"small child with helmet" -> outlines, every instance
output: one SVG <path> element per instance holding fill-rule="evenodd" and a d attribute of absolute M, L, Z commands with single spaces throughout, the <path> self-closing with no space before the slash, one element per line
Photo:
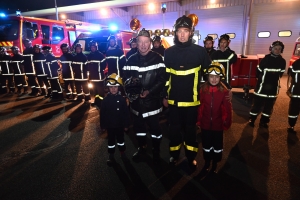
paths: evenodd
<path fill-rule="evenodd" d="M 232 104 L 228 99 L 229 91 L 226 86 L 222 83 L 221 78 L 225 76 L 225 69 L 221 63 L 213 62 L 208 68 L 205 72 L 207 76 L 207 80 L 200 88 L 199 97 L 200 95 L 200 105 L 198 109 L 198 113 L 197 126 L 201 128 L 202 143 L 203 151 L 203 155 L 205 162 L 203 170 L 208 171 L 210 166 L 212 160 L 212 167 L 210 171 L 217 174 L 217 163 L 222 160 L 223 142 L 223 131 L 229 129 L 231 125 L 232 121 Z"/>
<path fill-rule="evenodd" d="M 106 85 L 109 89 L 109 92 L 102 102 L 100 112 L 100 125 L 102 130 L 107 130 L 108 138 L 108 149 L 109 157 L 107 161 L 108 166 L 115 163 L 114 152 L 115 154 L 115 140 L 117 140 L 117 144 L 121 155 L 121 159 L 124 161 L 128 160 L 125 154 L 126 147 L 124 140 L 124 131 L 127 131 L 129 126 L 129 110 L 125 98 L 121 94 L 119 90 L 123 85 L 123 82 L 120 76 L 114 73 L 107 77 L 105 81 Z"/>

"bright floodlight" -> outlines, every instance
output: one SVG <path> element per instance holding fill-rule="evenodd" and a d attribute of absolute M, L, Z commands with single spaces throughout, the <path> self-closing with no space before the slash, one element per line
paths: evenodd
<path fill-rule="evenodd" d="M 116 31 L 118 28 L 115 24 L 111 24 L 109 27 L 110 30 L 112 31 Z"/>
<path fill-rule="evenodd" d="M 62 14 L 61 17 L 62 19 L 66 19 L 66 15 L 64 14 Z"/>
<path fill-rule="evenodd" d="M 103 8 L 100 10 L 100 13 L 105 16 L 106 15 L 108 14 L 107 10 Z"/>
<path fill-rule="evenodd" d="M 215 0 L 211 0 L 211 3 L 215 3 L 216 1 Z"/>
<path fill-rule="evenodd" d="M 152 11 L 156 8 L 155 7 L 154 3 L 150 3 L 148 7 L 150 11 Z"/>
<path fill-rule="evenodd" d="M 4 13 L 0 13 L 0 17 L 5 17 L 6 15 Z"/>

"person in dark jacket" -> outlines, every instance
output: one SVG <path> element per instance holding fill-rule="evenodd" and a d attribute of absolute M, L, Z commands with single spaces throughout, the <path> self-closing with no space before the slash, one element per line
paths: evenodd
<path fill-rule="evenodd" d="M 106 52 L 106 59 L 108 67 L 108 76 L 113 73 L 115 73 L 121 76 L 123 72 L 122 71 L 124 66 L 126 62 L 126 59 L 124 53 L 117 44 L 115 36 L 111 35 L 108 39 L 109 44 L 108 48 Z"/>
<path fill-rule="evenodd" d="M 182 16 L 176 20 L 174 27 L 175 31 L 174 41 L 175 45 L 165 50 L 165 55 L 164 59 L 166 67 L 166 71 L 168 75 L 167 80 L 168 80 L 163 102 L 165 107 L 169 107 L 169 115 L 170 129 L 169 127 L 170 141 L 169 148 L 171 157 L 170 158 L 170 164 L 175 165 L 178 160 L 181 146 L 185 146 L 185 154 L 192 171 L 197 168 L 197 161 L 195 160 L 198 150 L 198 144 L 196 134 L 197 109 L 200 104 L 200 100 L 198 94 L 200 87 L 201 77 L 201 72 L 202 68 L 207 69 L 211 62 L 209 57 L 205 49 L 199 45 L 193 44 L 192 40 L 194 28 L 191 19 L 185 16 Z"/>
<path fill-rule="evenodd" d="M 211 56 L 216 50 L 214 48 L 214 41 L 213 37 L 209 36 L 208 36 L 203 40 L 204 46 L 204 47 L 206 50 L 209 56 L 211 57 Z"/>
<path fill-rule="evenodd" d="M 267 54 L 261 61 L 257 67 L 256 75 L 258 80 L 256 86 L 254 90 L 254 94 L 253 103 L 250 111 L 249 122 L 250 126 L 254 127 L 254 123 L 260 111 L 263 105 L 262 115 L 260 119 L 260 123 L 259 126 L 263 128 L 268 128 L 268 124 L 273 110 L 274 105 L 278 95 L 280 86 L 280 79 L 285 71 L 286 63 L 285 59 L 281 55 L 284 49 L 284 44 L 280 41 L 274 41 L 269 48 L 270 54 Z"/>
<path fill-rule="evenodd" d="M 230 37 L 226 34 L 222 34 L 224 35 L 221 35 L 219 40 L 218 47 L 219 49 L 216 51 L 210 56 L 212 61 L 221 63 L 225 68 L 226 70 L 226 76 L 225 80 L 230 86 L 231 78 L 231 64 L 235 63 L 237 61 L 237 57 L 236 53 L 229 48 L 230 41 Z"/>
<path fill-rule="evenodd" d="M 162 56 L 164 56 L 165 49 L 163 45 L 161 44 L 162 40 L 161 42 L 161 37 L 159 36 L 154 36 L 152 44 L 153 44 L 153 48 L 151 50 L 158 53 Z"/>
<path fill-rule="evenodd" d="M 106 65 L 106 61 L 105 57 L 102 53 L 98 51 L 98 43 L 94 41 L 91 41 L 89 45 L 91 51 L 89 55 L 87 56 L 88 62 L 89 80 L 93 85 L 94 93 L 95 97 L 94 102 L 90 105 L 95 105 L 99 107 L 100 109 L 101 103 L 102 99 L 103 101 L 104 95 L 104 82 L 103 84 L 104 78 L 104 72 Z"/>
<path fill-rule="evenodd" d="M 129 58 L 129 57 L 137 52 L 137 42 L 136 38 L 131 38 L 129 41 L 130 46 L 131 48 L 129 52 L 127 52 L 126 57 L 127 61 Z"/>
<path fill-rule="evenodd" d="M 165 85 L 165 67 L 162 56 L 152 51 L 151 50 L 151 40 L 149 32 L 143 29 L 137 35 L 138 52 L 131 56 L 124 67 L 125 76 L 126 78 L 137 79 L 141 85 L 142 91 L 138 94 L 137 99 L 133 100 L 130 105 L 130 109 L 134 117 L 134 129 L 139 146 L 138 151 L 133 155 L 133 159 L 138 160 L 141 155 L 145 154 L 147 145 L 146 136 L 147 129 L 146 124 L 150 127 L 149 131 L 152 139 L 153 152 L 153 159 L 154 163 L 158 163 L 160 160 L 160 142 L 162 138 L 159 123 L 159 114 L 162 110 L 161 99 L 161 93 Z M 125 86 L 125 93 L 127 92 Z"/>
<path fill-rule="evenodd" d="M 222 76 L 225 76 L 225 68 L 221 64 L 217 63 L 212 63 L 206 71 L 208 81 L 204 83 L 201 87 L 199 92 L 200 98 L 201 103 L 198 109 L 198 115 L 197 124 L 201 129 L 202 144 L 203 152 L 203 156 L 205 161 L 204 170 L 208 171 L 212 160 L 212 165 L 211 172 L 217 173 L 217 163 L 221 161 L 222 157 L 223 145 L 223 131 L 229 129 L 231 125 L 232 121 L 232 106 L 230 101 L 228 101 L 227 96 L 229 95 L 229 91 L 227 88 L 220 80 Z"/>
<path fill-rule="evenodd" d="M 123 84 L 121 77 L 114 73 L 106 78 L 106 85 L 109 89 L 109 92 L 102 102 L 100 112 L 100 125 L 102 130 L 107 130 L 108 138 L 108 149 L 109 157 L 106 164 L 113 164 L 115 161 L 114 155 L 115 151 L 115 142 L 117 139 L 117 144 L 122 158 L 124 162 L 127 158 L 124 152 L 125 152 L 126 148 L 124 138 L 124 131 L 127 131 L 129 126 L 129 112 L 126 101 L 119 91 L 119 89 Z"/>
<path fill-rule="evenodd" d="M 10 93 L 14 93 L 15 88 L 14 81 L 14 76 L 13 69 L 10 62 L 11 61 L 11 57 L 7 52 L 6 48 L 1 46 L 0 49 L 0 83 L 1 87 L 0 94 L 5 94 L 9 91 L 7 90 L 9 86 L 9 89 Z M 7 85 L 6 83 L 7 81 Z"/>
<path fill-rule="evenodd" d="M 300 110 L 300 63 L 300 59 L 298 59 L 292 64 L 288 70 L 288 82 L 287 87 L 288 85 L 287 93 L 290 98 L 289 108 L 288 113 L 288 122 L 289 124 L 288 131 L 292 133 L 295 133 L 294 127 L 296 124 Z"/>

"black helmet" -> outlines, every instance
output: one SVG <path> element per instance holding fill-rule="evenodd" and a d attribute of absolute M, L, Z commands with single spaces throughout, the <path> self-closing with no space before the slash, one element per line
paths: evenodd
<path fill-rule="evenodd" d="M 145 30 L 145 29 L 144 27 L 141 31 L 140 30 L 137 36 L 137 37 L 142 36 L 151 38 L 149 37 L 151 37 L 149 31 Z"/>
<path fill-rule="evenodd" d="M 33 45 L 34 50 L 36 48 L 41 49 L 42 47 L 42 46 L 38 44 L 34 44 L 36 45 Z"/>
<path fill-rule="evenodd" d="M 154 43 L 156 41 L 161 42 L 161 37 L 159 36 L 154 36 L 153 41 Z"/>
<path fill-rule="evenodd" d="M 15 46 L 12 46 L 10 49 L 13 51 L 20 51 L 19 47 Z"/>
<path fill-rule="evenodd" d="M 221 39 L 222 41 L 223 39 L 229 42 L 230 42 L 230 36 L 226 34 L 222 34 L 224 35 L 221 35 L 218 41 L 218 46 L 220 46 Z"/>
<path fill-rule="evenodd" d="M 2 53 L 6 53 L 7 49 L 5 47 L 1 46 L 0 47 L 0 52 Z"/>
<path fill-rule="evenodd" d="M 75 46 L 75 49 L 78 47 L 82 48 L 82 45 L 79 43 L 78 42 Z"/>
<path fill-rule="evenodd" d="M 132 38 L 129 40 L 129 44 L 136 43 L 137 43 L 137 39 L 136 38 Z"/>
<path fill-rule="evenodd" d="M 112 40 L 110 39 L 116 40 L 116 37 L 114 35 L 110 35 L 107 40 L 108 41 Z"/>
<path fill-rule="evenodd" d="M 138 78 L 134 78 L 132 77 L 128 79 L 127 79 L 124 84 L 125 88 L 125 93 L 130 102 L 132 102 L 137 99 L 138 99 L 138 98 L 142 91 L 142 86 L 140 80 Z"/>
<path fill-rule="evenodd" d="M 65 48 L 63 47 L 69 48 L 69 45 L 66 43 L 64 43 L 60 45 L 60 49 Z"/>
<path fill-rule="evenodd" d="M 192 31 L 194 27 L 193 26 L 192 20 L 188 17 L 184 15 L 183 16 L 177 19 L 174 26 L 175 30 L 175 32 L 180 28 L 182 27 L 191 29 Z"/>
<path fill-rule="evenodd" d="M 282 46 L 281 53 L 283 53 L 284 47 L 284 46 L 283 42 L 282 42 L 278 40 L 276 41 L 274 41 L 269 48 L 270 53 L 271 52 L 273 47 L 277 46 L 281 46 L 281 48 Z"/>
<path fill-rule="evenodd" d="M 95 46 L 97 50 L 98 48 L 98 43 L 95 41 L 91 40 L 89 43 L 89 48 L 92 48 L 90 47 Z"/>
<path fill-rule="evenodd" d="M 208 41 L 212 41 L 213 46 L 214 44 L 214 40 L 212 36 L 207 36 L 203 41 L 203 42 L 205 46 L 205 42 Z"/>

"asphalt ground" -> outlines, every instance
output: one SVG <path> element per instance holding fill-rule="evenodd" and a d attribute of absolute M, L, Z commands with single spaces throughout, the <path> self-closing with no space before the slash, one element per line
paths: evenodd
<path fill-rule="evenodd" d="M 123 162 L 120 158 L 117 150 L 115 155 L 117 163 L 111 167 L 105 163 L 108 157 L 107 148 L 107 134 L 100 131 L 99 112 L 96 108 L 84 103 L 64 102 L 49 102 L 41 97 L 21 97 L 4 95 L 0 95 L 0 200 L 24 199 L 28 200 L 41 199 L 119 199 L 239 199 L 300 199 L 300 148 L 299 137 L 300 129 L 299 120 L 295 127 L 296 133 L 287 133 L 287 122 L 289 97 L 285 94 L 286 88 L 286 76 L 281 79 L 281 87 L 280 94 L 276 102 L 269 129 L 258 128 L 259 117 L 254 128 L 247 125 L 248 117 L 253 95 L 251 94 L 248 103 L 243 98 L 243 89 L 233 89 L 233 123 L 230 129 L 224 133 L 224 145 L 223 158 L 218 167 L 218 174 L 208 173 L 201 171 L 204 164 L 202 153 L 201 130 L 198 130 L 199 151 L 197 156 L 198 168 L 194 173 L 190 171 L 186 162 L 183 151 L 178 165 L 173 168 L 169 166 L 168 140 L 169 136 L 167 118 L 162 114 L 160 123 L 163 134 L 161 145 L 161 164 L 152 163 L 151 141 L 149 135 L 147 153 L 139 162 L 134 162 L 131 158 L 137 147 L 137 142 L 131 127 L 129 133 L 125 134 L 126 152 L 130 162 Z"/>

